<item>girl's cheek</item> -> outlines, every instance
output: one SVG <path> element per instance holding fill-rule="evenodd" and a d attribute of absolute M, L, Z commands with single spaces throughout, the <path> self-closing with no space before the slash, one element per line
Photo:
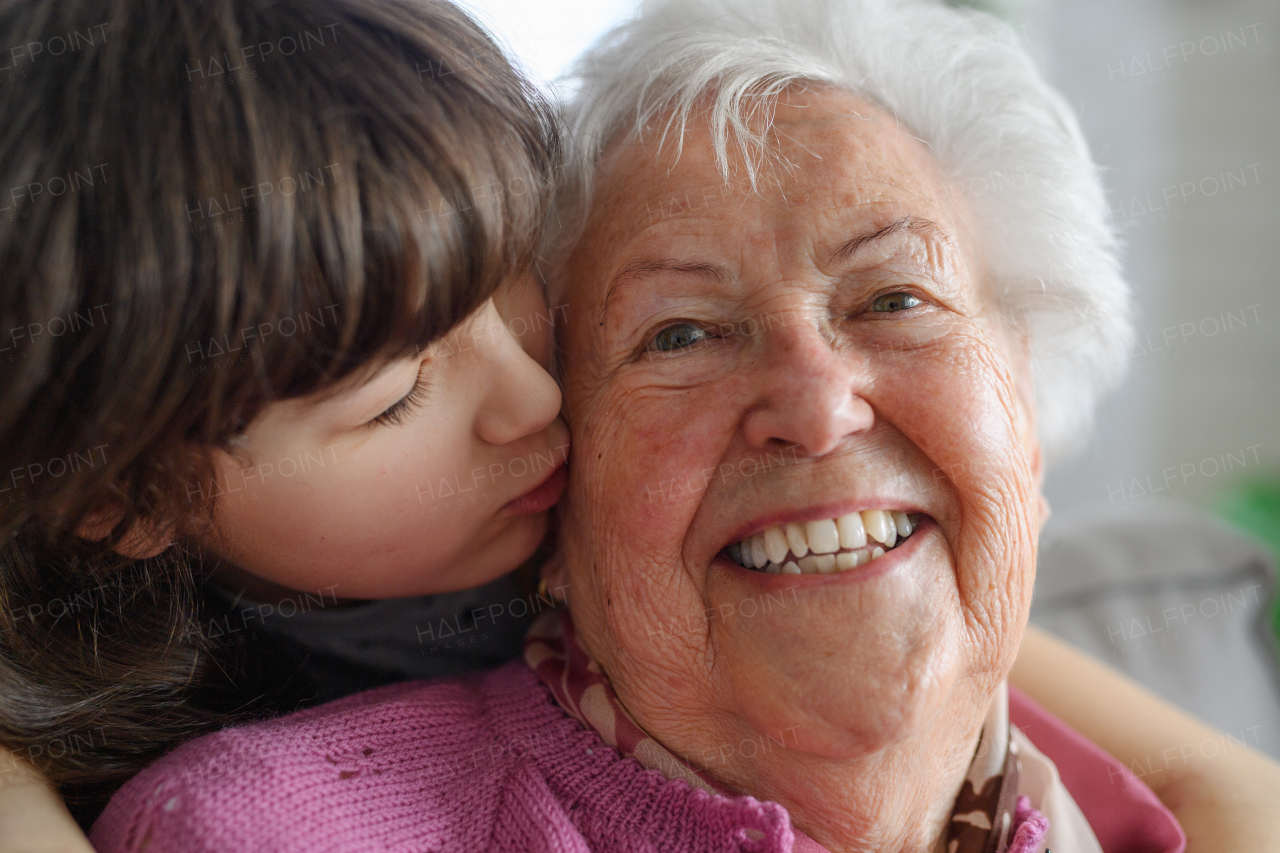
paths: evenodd
<path fill-rule="evenodd" d="M 466 495 L 453 495 L 429 502 L 429 507 L 426 511 L 429 518 L 444 521 L 454 522 L 463 517 L 468 510 L 476 510 L 488 507 L 494 496 L 489 491 L 479 493 L 473 493 Z"/>

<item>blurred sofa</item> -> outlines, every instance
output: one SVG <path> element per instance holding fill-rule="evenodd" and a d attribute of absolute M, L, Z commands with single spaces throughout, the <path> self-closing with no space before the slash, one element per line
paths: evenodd
<path fill-rule="evenodd" d="M 1031 621 L 1121 671 L 1239 741 L 1280 759 L 1280 659 L 1270 617 L 1276 590 L 1276 566 L 1267 548 L 1195 507 L 1171 503 L 1145 508 L 1100 507 L 1055 514 L 1042 533 Z"/>

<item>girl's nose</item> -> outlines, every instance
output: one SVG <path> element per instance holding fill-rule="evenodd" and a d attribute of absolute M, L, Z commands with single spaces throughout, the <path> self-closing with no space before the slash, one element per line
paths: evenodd
<path fill-rule="evenodd" d="M 475 431 L 479 437 L 490 444 L 504 445 L 543 430 L 557 417 L 561 404 L 561 394 L 558 384 L 537 361 L 527 353 L 490 302 L 482 319 L 493 332 L 486 335 L 480 350 L 487 388 L 475 421 Z"/>

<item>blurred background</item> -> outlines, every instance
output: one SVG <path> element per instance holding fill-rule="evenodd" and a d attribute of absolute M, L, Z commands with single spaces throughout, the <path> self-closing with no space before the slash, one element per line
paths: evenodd
<path fill-rule="evenodd" d="M 1280 757 L 1280 668 L 1276 654 L 1275 558 L 1280 552 L 1280 147 L 1280 2 L 1263 0 L 974 0 L 971 4 L 1004 18 L 1016 27 L 1047 77 L 1074 107 L 1096 159 L 1104 169 L 1111 214 L 1125 242 L 1125 266 L 1135 296 L 1137 338 L 1124 384 L 1103 402 L 1091 441 L 1077 456 L 1050 472 L 1045 489 L 1054 513 L 1042 539 L 1033 619 L 1216 725 L 1234 739 Z M 637 8 L 633 0 L 467 0 L 473 11 L 549 92 L 582 50 Z"/>

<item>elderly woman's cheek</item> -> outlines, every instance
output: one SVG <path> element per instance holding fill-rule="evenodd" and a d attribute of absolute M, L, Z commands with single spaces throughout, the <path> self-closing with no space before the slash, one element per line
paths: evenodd
<path fill-rule="evenodd" d="M 957 586 L 973 639 L 980 649 L 978 668 L 997 667 L 1025 619 L 1034 571 L 1035 522 L 1038 504 L 1019 429 L 1015 391 L 1002 351 L 976 326 L 957 323 L 944 335 L 935 336 L 927 346 L 880 352 L 881 376 L 891 377 L 896 387 L 883 393 L 881 413 L 906 434 L 932 463 L 931 478 L 948 487 L 958 506 L 958 516 L 944 524 L 943 530 L 954 556 Z"/>
<path fill-rule="evenodd" d="M 1035 550 L 1038 527 L 1038 495 L 1026 454 L 1012 377 L 1002 352 L 994 346 L 973 347 L 972 356 L 975 375 L 985 377 L 988 392 L 984 418 L 975 421 L 974 457 L 986 463 L 959 480 L 961 495 L 974 535 L 962 537 L 959 560 L 969 571 L 970 584 L 961 575 L 961 593 L 971 598 L 969 609 L 974 621 L 974 636 L 983 642 L 988 667 L 1001 676 L 1011 664 L 1028 612 L 1035 568 Z"/>
<path fill-rule="evenodd" d="M 707 489 L 701 472 L 715 461 L 709 410 L 684 396 L 653 388 L 631 388 L 620 384 L 603 390 L 594 405 L 584 412 L 575 444 L 572 499 L 582 505 L 572 510 L 581 533 L 596 544 L 592 558 L 615 561 L 614 583 L 627 584 L 623 607 L 657 620 L 664 607 L 647 599 L 657 589 L 671 596 L 665 608 L 683 607 L 701 615 L 702 604 L 691 584 L 682 582 L 686 577 L 681 558 L 685 535 Z"/>

